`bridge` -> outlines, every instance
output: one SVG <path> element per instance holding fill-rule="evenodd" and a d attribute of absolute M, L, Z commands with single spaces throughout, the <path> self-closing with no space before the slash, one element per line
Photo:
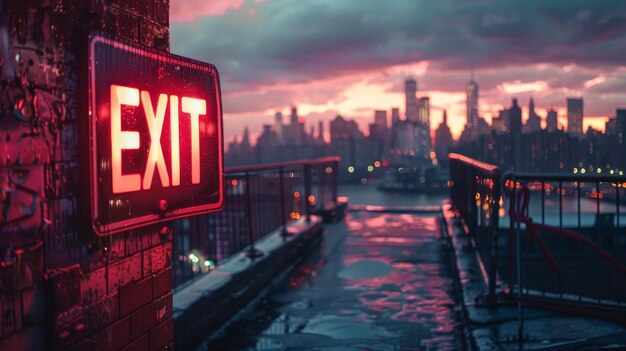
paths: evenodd
<path fill-rule="evenodd" d="M 348 204 L 339 181 L 339 159 L 331 158 L 230 169 L 226 173 L 226 204 L 223 212 L 178 221 L 172 228 L 178 233 L 173 244 L 175 342 L 178 347 L 216 350 L 337 349 L 392 350 L 449 349 L 560 349 L 626 346 L 625 232 L 622 203 L 625 176 L 504 173 L 497 167 L 451 153 L 450 161 L 450 198 L 434 206 L 415 205 L 410 202 L 396 205 Z"/>

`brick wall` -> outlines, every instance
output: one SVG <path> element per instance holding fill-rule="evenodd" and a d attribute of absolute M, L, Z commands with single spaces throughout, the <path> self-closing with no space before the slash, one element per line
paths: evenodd
<path fill-rule="evenodd" d="M 87 189 L 80 189 L 78 119 L 83 118 L 77 108 L 81 77 L 76 68 L 81 58 L 78 50 L 86 47 L 85 34 L 95 31 L 165 51 L 169 51 L 169 0 L 0 0 L 0 350 L 56 349 L 99 350 L 154 350 L 172 348 L 173 336 L 170 256 L 172 251 L 170 230 L 158 227 L 100 238 L 81 228 L 79 195 Z"/>

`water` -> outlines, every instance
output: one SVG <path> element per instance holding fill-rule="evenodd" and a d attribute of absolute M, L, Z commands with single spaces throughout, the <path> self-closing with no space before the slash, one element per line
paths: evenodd
<path fill-rule="evenodd" d="M 421 206 L 440 205 L 444 202 L 449 200 L 449 194 L 430 195 L 417 193 L 389 192 L 382 192 L 377 190 L 375 184 L 342 184 L 339 188 L 339 195 L 349 197 L 349 203 L 353 205 L 409 206 Z M 544 206 L 543 219 L 545 224 L 556 226 L 560 226 L 559 211 L 559 196 L 554 192 L 544 196 Z M 573 195 L 565 195 L 562 201 L 563 219 L 563 225 L 567 227 L 576 227 L 578 223 L 578 199 Z M 586 227 L 591 226 L 595 223 L 598 204 L 595 199 L 580 197 L 580 218 L 581 226 Z M 529 216 L 537 223 L 542 223 L 541 193 L 535 191 L 530 194 Z M 601 200 L 599 204 L 599 213 L 610 214 L 617 214 L 617 206 L 614 200 Z M 508 213 L 509 203 L 508 199 L 504 198 L 504 209 L 501 213 L 500 227 L 505 227 L 509 226 Z M 622 204 L 619 208 L 620 218 L 620 226 L 626 225 L 626 205 Z M 614 221 L 615 226 L 617 222 L 616 215 Z"/>
<path fill-rule="evenodd" d="M 448 194 L 433 195 L 405 192 L 385 192 L 377 190 L 375 184 L 368 183 L 364 185 L 360 184 L 341 184 L 339 187 L 339 196 L 348 196 L 350 205 L 367 205 L 390 206 L 422 206 L 441 205 L 441 203 L 449 198 Z"/>

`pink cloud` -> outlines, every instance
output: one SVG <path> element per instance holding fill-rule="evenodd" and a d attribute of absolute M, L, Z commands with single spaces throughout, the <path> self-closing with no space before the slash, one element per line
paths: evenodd
<path fill-rule="evenodd" d="M 239 9 L 245 4 L 245 0 L 212 0 L 208 1 L 204 0 L 179 0 L 170 2 L 170 19 L 174 22 L 194 22 L 198 17 L 207 16 L 223 16 L 227 11 Z"/>

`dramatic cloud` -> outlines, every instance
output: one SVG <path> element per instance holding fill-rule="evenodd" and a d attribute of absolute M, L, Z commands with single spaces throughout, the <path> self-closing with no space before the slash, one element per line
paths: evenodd
<path fill-rule="evenodd" d="M 429 1 L 328 0 L 208 1 L 171 0 L 171 46 L 173 52 L 216 64 L 221 73 L 224 95 L 224 111 L 234 124 L 236 114 L 255 115 L 268 124 L 273 111 L 298 103 L 303 113 L 337 111 L 362 117 L 373 115 L 372 108 L 403 107 L 403 81 L 409 74 L 418 78 L 418 94 L 428 94 L 434 107 L 432 126 L 439 124 L 441 109 L 448 108 L 456 134 L 462 129 L 464 121 L 464 86 L 472 69 L 480 86 L 480 112 L 489 118 L 499 109 L 510 105 L 510 99 L 516 95 L 524 105 L 532 95 L 539 107 L 555 106 L 562 107 L 567 96 L 584 96 L 586 116 L 609 116 L 614 114 L 615 108 L 626 104 L 626 3 L 618 1 L 593 1 L 573 0 L 512 2 L 451 0 Z"/>

